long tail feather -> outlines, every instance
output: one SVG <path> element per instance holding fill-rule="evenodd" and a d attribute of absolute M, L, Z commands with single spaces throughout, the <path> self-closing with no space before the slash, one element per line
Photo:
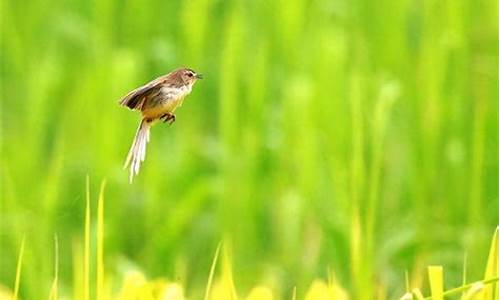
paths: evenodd
<path fill-rule="evenodd" d="M 150 123 L 143 119 L 142 119 L 137 130 L 135 137 L 126 159 L 124 166 L 125 169 L 130 165 L 130 173 L 129 178 L 130 184 L 133 180 L 133 177 L 139 173 L 140 165 L 145 159 L 146 151 L 146 146 L 149 141 L 150 134 Z"/>

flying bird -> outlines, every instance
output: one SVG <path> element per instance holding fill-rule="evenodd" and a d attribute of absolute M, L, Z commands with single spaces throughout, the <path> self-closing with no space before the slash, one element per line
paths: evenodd
<path fill-rule="evenodd" d="M 184 99 L 191 91 L 194 84 L 198 79 L 203 79 L 202 75 L 188 68 L 179 68 L 148 83 L 130 92 L 119 101 L 119 104 L 127 107 L 132 110 L 140 111 L 141 115 L 141 120 L 131 147 L 127 156 L 124 166 L 126 169 L 130 164 L 130 170 L 129 181 L 132 182 L 134 176 L 138 174 L 141 162 L 145 161 L 146 150 L 146 146 L 149 141 L 150 133 L 150 128 L 154 122 L 160 120 L 167 123 L 172 124 L 176 119 L 174 112 L 182 103 Z"/>

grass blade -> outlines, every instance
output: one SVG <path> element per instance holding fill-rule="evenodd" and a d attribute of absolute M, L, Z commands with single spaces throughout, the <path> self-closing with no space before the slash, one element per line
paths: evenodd
<path fill-rule="evenodd" d="M 401 300 L 411 300 L 413 299 L 413 295 L 409 292 L 407 292 L 400 298 L 398 299 Z"/>
<path fill-rule="evenodd" d="M 231 256 L 230 251 L 228 248 L 227 243 L 224 243 L 223 252 L 223 259 L 222 263 L 223 267 L 223 273 L 222 278 L 223 285 L 227 292 L 228 299 L 233 300 L 234 300 L 238 299 L 235 286 L 234 283 L 234 278 L 232 272 Z"/>
<path fill-rule="evenodd" d="M 405 278 L 406 292 L 409 292 L 410 290 L 410 286 L 409 277 L 408 270 L 405 270 Z"/>
<path fill-rule="evenodd" d="M 412 290 L 412 293 L 415 299 L 416 298 L 418 300 L 424 300 L 424 297 L 421 291 L 419 290 L 421 289 L 416 288 Z"/>
<path fill-rule="evenodd" d="M 59 253 L 58 238 L 56 234 L 54 237 L 55 250 L 54 269 L 54 278 L 49 297 L 50 300 L 57 300 L 58 298 L 58 275 L 59 257 Z"/>
<path fill-rule="evenodd" d="M 212 284 L 216 266 L 219 254 L 220 249 L 221 247 L 221 243 L 219 243 L 216 250 L 213 261 L 211 267 L 207 284 L 206 289 L 204 300 L 208 300 L 209 299 L 210 291 Z"/>
<path fill-rule="evenodd" d="M 431 290 L 432 299 L 435 300 L 443 300 L 443 290 L 444 292 L 443 283 L 443 270 L 442 266 L 429 266 L 428 269 L 430 286 Z"/>
<path fill-rule="evenodd" d="M 498 227 L 493 236 L 490 248 L 487 264 L 484 277 L 486 279 L 491 278 L 498 277 L 498 244 L 499 240 L 498 239 Z M 487 286 L 484 290 L 484 300 L 494 299 L 498 299 L 498 284 L 497 282 Z"/>
<path fill-rule="evenodd" d="M 72 286 L 72 299 L 77 300 L 83 300 L 84 292 L 84 268 L 83 264 L 84 260 L 84 247 L 83 243 L 78 240 L 78 238 L 74 238 L 72 242 Z"/>
<path fill-rule="evenodd" d="M 463 265 L 462 282 L 462 286 L 466 285 L 467 281 L 467 253 L 465 253 L 464 256 Z M 465 292 L 461 295 L 464 296 L 465 296 Z"/>
<path fill-rule="evenodd" d="M 97 218 L 97 277 L 96 279 L 97 283 L 96 292 L 96 296 L 97 300 L 101 300 L 104 299 L 104 259 L 103 255 L 104 249 L 104 192 L 106 181 L 104 180 L 101 184 L 98 201 Z"/>
<path fill-rule="evenodd" d="M 467 291 L 471 289 L 475 286 L 477 287 L 482 285 L 485 286 L 493 283 L 497 283 L 499 279 L 498 277 L 494 278 L 491 278 L 484 280 L 476 282 L 462 286 L 448 290 L 442 293 L 442 297 L 446 297 L 462 292 Z M 427 300 L 431 300 L 435 299 L 431 296 L 432 297 L 427 297 L 423 299 Z M 479 299 L 484 298 L 485 297 L 475 297 Z"/>
<path fill-rule="evenodd" d="M 477 282 L 479 283 L 476 283 L 467 290 L 469 291 L 464 292 L 461 298 L 461 300 L 471 300 L 476 298 L 479 292 L 480 292 L 484 289 L 485 285 L 481 282 Z M 483 299 L 487 299 L 485 298 L 483 297 Z"/>
<path fill-rule="evenodd" d="M 24 254 L 25 240 L 25 236 L 23 236 L 19 253 L 16 271 L 15 285 L 14 290 L 14 295 L 13 299 L 16 300 L 18 299 L 19 289 L 21 275 L 22 263 Z"/>
<path fill-rule="evenodd" d="M 83 265 L 84 269 L 84 273 L 83 300 L 90 300 L 90 189 L 89 176 L 87 176 L 86 181 L 86 203 L 85 218 L 84 241 L 84 261 Z"/>

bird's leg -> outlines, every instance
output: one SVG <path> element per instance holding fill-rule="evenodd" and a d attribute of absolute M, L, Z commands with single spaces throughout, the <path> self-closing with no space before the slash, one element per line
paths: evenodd
<path fill-rule="evenodd" d="M 166 122 L 170 120 L 171 116 L 171 114 L 170 113 L 166 113 L 162 115 L 159 119 L 163 121 L 164 122 Z"/>
<path fill-rule="evenodd" d="M 170 126 L 171 125 L 175 122 L 176 119 L 175 114 L 170 114 L 170 115 L 167 121 L 168 121 Z"/>
<path fill-rule="evenodd" d="M 169 124 L 170 125 L 175 122 L 176 118 L 174 114 L 170 113 L 166 113 L 159 118 L 164 122 L 168 122 Z"/>

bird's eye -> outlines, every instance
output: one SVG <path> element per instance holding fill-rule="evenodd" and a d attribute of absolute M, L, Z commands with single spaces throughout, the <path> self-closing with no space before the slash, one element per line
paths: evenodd
<path fill-rule="evenodd" d="M 189 77 L 193 77 L 193 72 L 192 74 L 191 72 L 187 74 L 188 76 Z"/>

